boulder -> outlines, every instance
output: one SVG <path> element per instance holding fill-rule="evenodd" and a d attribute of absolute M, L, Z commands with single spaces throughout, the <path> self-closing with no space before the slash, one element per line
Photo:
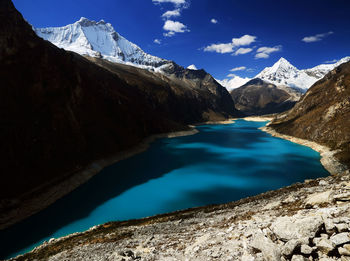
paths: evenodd
<path fill-rule="evenodd" d="M 301 255 L 293 255 L 292 259 L 290 260 L 295 261 L 307 261 L 308 259 Z"/>
<path fill-rule="evenodd" d="M 331 203 L 333 199 L 332 194 L 333 194 L 331 190 L 326 191 L 321 193 L 310 194 L 312 195 L 308 196 L 305 202 L 306 205 L 311 204 L 309 205 L 313 205 L 312 206 L 321 204 L 326 203 Z"/>
<path fill-rule="evenodd" d="M 298 239 L 308 237 L 306 238 L 310 238 L 314 237 L 316 233 L 323 224 L 323 219 L 319 216 L 301 218 L 297 216 L 291 217 L 281 217 L 277 218 L 275 222 L 271 226 L 272 231 L 276 234 L 279 239 L 283 241 L 288 241 L 294 239 Z"/>
<path fill-rule="evenodd" d="M 305 244 L 304 244 L 302 245 L 301 246 L 300 252 L 303 254 L 308 255 L 310 255 L 311 254 L 313 250 L 312 247 L 309 246 Z"/>
<path fill-rule="evenodd" d="M 331 236 L 330 239 L 331 242 L 338 246 L 339 245 L 340 245 L 350 242 L 349 233 L 345 232 L 344 232 L 342 233 L 341 233 Z"/>
<path fill-rule="evenodd" d="M 318 250 L 323 253 L 326 254 L 327 254 L 333 250 L 335 250 L 334 249 L 336 245 L 331 241 L 327 239 L 322 238 L 321 240 L 314 241 Z"/>
<path fill-rule="evenodd" d="M 261 232 L 257 232 L 259 233 L 256 233 L 252 241 L 251 245 L 253 248 L 261 251 L 263 255 L 266 260 L 275 261 L 281 261 L 280 256 L 281 254 L 278 246 L 272 242 L 269 238 L 265 237 L 263 233 Z"/>

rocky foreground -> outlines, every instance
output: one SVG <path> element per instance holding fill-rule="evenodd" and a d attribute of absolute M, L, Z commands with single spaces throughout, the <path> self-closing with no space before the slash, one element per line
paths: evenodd
<path fill-rule="evenodd" d="M 74 234 L 60 239 L 53 239 L 29 253 L 13 260 L 350 260 L 350 173 L 347 171 L 341 174 L 295 184 L 291 186 L 228 204 L 198 208 L 144 219 L 124 222 L 113 222 L 95 227 L 86 232 Z"/>

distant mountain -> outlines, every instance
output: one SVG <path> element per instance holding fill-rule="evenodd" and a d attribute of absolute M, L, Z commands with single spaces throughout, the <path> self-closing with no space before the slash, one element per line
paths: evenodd
<path fill-rule="evenodd" d="M 267 67 L 254 78 L 259 78 L 266 81 L 276 85 L 285 85 L 293 88 L 300 89 L 305 92 L 309 88 L 316 82 L 324 77 L 328 72 L 332 70 L 336 67 L 345 62 L 350 61 L 350 57 L 345 57 L 336 63 L 332 64 L 323 64 L 310 69 L 300 70 L 291 64 L 284 58 L 280 58 L 272 67 Z"/>
<path fill-rule="evenodd" d="M 188 65 L 187 69 L 196 70 L 198 70 L 196 66 L 193 64 L 189 66 Z"/>
<path fill-rule="evenodd" d="M 220 84 L 226 88 L 229 92 L 233 90 L 242 86 L 251 80 L 253 79 L 247 77 L 245 78 L 240 77 L 236 75 L 234 77 L 227 79 L 221 80 L 217 80 Z"/>
<path fill-rule="evenodd" d="M 80 20 L 72 24 L 62 27 L 38 28 L 35 29 L 36 34 L 40 37 L 51 42 L 58 47 L 84 55 L 102 58 L 113 62 L 122 63 L 140 66 L 145 68 L 149 67 L 156 68 L 169 62 L 169 61 L 146 53 L 139 47 L 126 39 L 114 30 L 112 25 L 102 20 L 98 22 L 82 17 Z"/>
<path fill-rule="evenodd" d="M 287 110 L 293 107 L 298 100 L 302 94 L 286 86 L 277 87 L 276 85 L 267 82 L 258 78 L 256 78 L 251 80 L 242 86 L 231 91 L 231 95 L 234 101 L 236 108 L 247 115 L 260 115 L 276 113 L 282 112 Z"/>
<path fill-rule="evenodd" d="M 269 126 L 278 132 L 296 137 L 314 141 L 320 144 L 325 145 L 336 151 L 336 157 L 342 162 L 346 164 L 350 167 L 350 75 L 350 62 L 347 62 L 337 67 L 330 72 L 321 80 L 311 87 L 292 110 L 278 116 Z"/>

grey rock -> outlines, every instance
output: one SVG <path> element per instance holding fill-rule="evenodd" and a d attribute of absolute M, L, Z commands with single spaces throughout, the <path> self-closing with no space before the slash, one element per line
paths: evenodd
<path fill-rule="evenodd" d="M 293 255 L 292 259 L 290 260 L 295 261 L 307 261 L 308 259 L 301 255 Z"/>
<path fill-rule="evenodd" d="M 335 224 L 335 226 L 339 233 L 340 232 L 347 232 L 348 230 L 348 225 L 344 223 L 339 223 L 341 224 Z"/>
<path fill-rule="evenodd" d="M 331 241 L 327 239 L 322 238 L 321 240 L 317 241 L 316 242 L 316 246 L 319 251 L 325 254 L 327 254 L 332 251 L 335 247 L 335 244 Z"/>
<path fill-rule="evenodd" d="M 350 250 L 346 248 L 342 247 L 338 248 L 338 251 L 340 255 L 350 256 Z"/>
<path fill-rule="evenodd" d="M 313 250 L 312 247 L 311 247 L 307 245 L 303 244 L 302 246 L 301 244 L 301 253 L 306 255 L 310 255 L 311 254 Z"/>
<path fill-rule="evenodd" d="M 292 239 L 296 239 L 308 237 L 310 238 L 314 237 L 316 233 L 323 223 L 323 219 L 319 216 L 309 217 L 304 218 L 295 216 L 293 217 L 283 217 L 277 218 L 275 222 L 271 226 L 272 231 L 277 235 L 277 237 L 283 241 L 288 241 Z"/>
<path fill-rule="evenodd" d="M 332 219 L 328 218 L 325 218 L 324 221 L 326 232 L 331 235 L 332 234 L 335 232 L 335 225 Z"/>
<path fill-rule="evenodd" d="M 350 242 L 349 233 L 345 232 L 344 232 L 342 233 L 341 233 L 331 236 L 330 239 L 334 244 L 338 246 L 339 245 L 344 244 Z"/>
<path fill-rule="evenodd" d="M 254 237 L 252 242 L 251 245 L 252 247 L 261 251 L 263 255 L 266 260 L 276 261 L 280 261 L 280 251 L 277 245 L 273 243 L 270 239 L 264 236 L 262 232 L 258 232 Z"/>

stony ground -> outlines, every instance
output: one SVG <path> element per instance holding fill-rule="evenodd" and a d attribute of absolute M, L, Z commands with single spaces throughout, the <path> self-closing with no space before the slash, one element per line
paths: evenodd
<path fill-rule="evenodd" d="M 288 187 L 224 205 L 210 206 L 162 215 L 145 219 L 125 222 L 114 222 L 95 227 L 84 233 L 79 233 L 57 240 L 53 239 L 28 254 L 19 257 L 15 260 L 126 260 L 142 260 L 146 261 L 157 260 L 296 260 L 350 260 L 350 174 L 348 170 L 340 175 L 306 181 L 302 184 L 298 183 Z"/>

